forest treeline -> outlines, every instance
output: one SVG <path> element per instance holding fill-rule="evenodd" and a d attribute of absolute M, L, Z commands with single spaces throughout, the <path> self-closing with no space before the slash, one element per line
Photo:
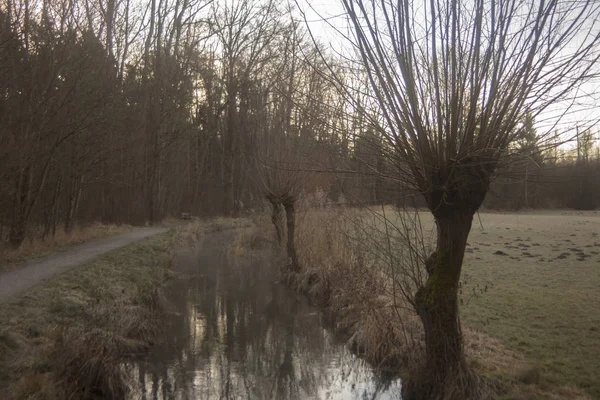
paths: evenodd
<path fill-rule="evenodd" d="M 0 11 L 0 236 L 17 247 L 32 231 L 45 236 L 89 222 L 145 224 L 186 211 L 195 215 L 235 215 L 245 209 L 262 207 L 265 201 L 265 166 L 275 159 L 273 168 L 308 171 L 286 182 L 307 193 L 318 191 L 335 203 L 399 204 L 419 200 L 408 186 L 387 178 L 396 165 L 387 155 L 386 142 L 368 129 L 368 124 L 349 107 L 339 81 L 327 78 L 334 68 L 337 77 L 344 76 L 344 57 L 333 57 L 317 45 L 286 3 L 270 0 L 211 2 L 200 0 L 153 0 L 138 2 L 127 0 L 1 0 Z M 579 144 L 577 158 L 538 149 L 534 135 L 524 139 L 527 156 L 504 166 L 486 202 L 489 208 L 558 207 L 592 208 L 600 206 L 600 160 L 593 144 Z M 293 152 L 302 155 L 293 162 L 285 157 Z"/>
<path fill-rule="evenodd" d="M 3 0 L 0 12 L 0 222 L 13 244 L 18 245 L 27 234 L 27 227 L 42 225 L 45 236 L 59 229 L 71 230 L 75 223 L 93 221 L 142 224 L 184 211 L 198 215 L 234 213 L 243 203 L 247 207 L 261 200 L 253 182 L 253 149 L 259 141 L 256 135 L 281 129 L 281 134 L 309 136 L 335 154 L 342 148 L 341 138 L 329 128 L 336 117 L 332 88 L 318 71 L 318 54 L 280 3 L 239 1 L 222 5 L 201 0 L 150 1 L 144 2 L 92 0 L 75 2 Z M 292 114 L 296 123 L 288 124 Z"/>

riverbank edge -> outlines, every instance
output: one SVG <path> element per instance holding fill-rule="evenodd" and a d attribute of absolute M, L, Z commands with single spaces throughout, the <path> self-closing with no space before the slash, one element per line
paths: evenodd
<path fill-rule="evenodd" d="M 8 393 L 7 399 L 41 398 L 50 400 L 68 398 L 124 398 L 128 390 L 127 377 L 122 367 L 123 362 L 148 350 L 160 340 L 164 329 L 163 316 L 169 309 L 169 305 L 160 288 L 175 275 L 171 266 L 176 250 L 192 246 L 203 234 L 244 226 L 244 220 L 216 219 L 208 221 L 195 220 L 189 223 L 171 226 L 169 231 L 142 240 L 106 254 L 87 264 L 54 277 L 47 282 L 30 289 L 9 302 L 0 305 L 0 320 L 4 322 L 0 328 L 0 393 Z"/>
<path fill-rule="evenodd" d="M 379 296 L 371 296 L 378 289 L 368 277 L 349 274 L 340 273 L 341 268 L 332 275 L 330 271 L 325 271 L 318 265 L 301 265 L 298 273 L 287 268 L 287 258 L 283 249 L 279 247 L 267 217 L 256 217 L 252 228 L 240 231 L 230 250 L 233 256 L 251 256 L 253 252 L 271 245 L 280 261 L 282 279 L 289 288 L 307 297 L 312 304 L 319 308 L 327 325 L 340 341 L 345 342 L 352 352 L 364 359 L 377 370 L 389 376 L 397 376 L 406 381 L 420 364 L 419 358 L 425 350 L 419 345 L 421 328 L 415 317 L 407 314 L 401 330 L 411 337 L 401 337 L 393 325 L 398 316 L 392 314 L 390 305 Z M 561 386 L 541 380 L 539 371 L 528 364 L 522 354 L 509 350 L 498 340 L 464 325 L 463 332 L 465 339 L 465 351 L 468 363 L 475 373 L 482 379 L 481 398 L 505 400 L 546 399 L 567 400 L 591 400 L 589 396 L 581 390 L 572 386 Z M 365 298 L 375 299 L 365 305 Z M 358 294 L 354 287 L 361 287 Z M 352 298 L 357 293 L 359 298 Z M 299 245 L 298 252 L 303 251 Z"/>

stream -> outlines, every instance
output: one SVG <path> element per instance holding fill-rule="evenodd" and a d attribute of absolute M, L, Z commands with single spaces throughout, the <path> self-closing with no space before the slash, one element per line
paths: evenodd
<path fill-rule="evenodd" d="M 401 385 L 399 380 L 387 380 L 378 375 L 365 361 L 352 354 L 325 326 L 320 312 L 309 304 L 305 297 L 295 293 L 278 280 L 277 267 L 266 249 L 258 256 L 229 259 L 227 250 L 237 231 L 225 231 L 204 236 L 195 248 L 180 252 L 176 257 L 174 267 L 178 274 L 165 289 L 165 294 L 176 312 L 169 313 L 166 323 L 167 333 L 164 342 L 154 348 L 148 356 L 132 365 L 132 399 L 392 399 L 400 399 Z"/>

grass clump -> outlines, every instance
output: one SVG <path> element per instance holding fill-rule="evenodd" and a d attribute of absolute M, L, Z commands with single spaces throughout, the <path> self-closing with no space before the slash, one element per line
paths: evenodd
<path fill-rule="evenodd" d="M 236 258 L 249 256 L 253 255 L 253 252 L 257 252 L 268 247 L 273 247 L 276 243 L 272 238 L 257 231 L 256 225 L 251 227 L 240 229 L 237 234 L 233 242 L 228 249 L 228 255 L 234 259 Z"/>

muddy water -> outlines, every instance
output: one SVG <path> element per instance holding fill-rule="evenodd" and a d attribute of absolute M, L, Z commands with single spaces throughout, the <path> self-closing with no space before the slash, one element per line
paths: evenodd
<path fill-rule="evenodd" d="M 400 382 L 382 379 L 362 360 L 355 357 L 325 328 L 318 310 L 310 306 L 302 296 L 297 295 L 277 281 L 277 267 L 270 262 L 266 249 L 264 256 L 243 261 L 227 259 L 227 247 L 236 234 L 234 231 L 209 235 L 202 240 L 194 251 L 188 251 L 179 255 L 175 267 L 179 275 L 166 290 L 166 295 L 177 311 L 169 317 L 166 343 L 158 347 L 145 359 L 134 365 L 133 399 L 400 399 Z"/>

